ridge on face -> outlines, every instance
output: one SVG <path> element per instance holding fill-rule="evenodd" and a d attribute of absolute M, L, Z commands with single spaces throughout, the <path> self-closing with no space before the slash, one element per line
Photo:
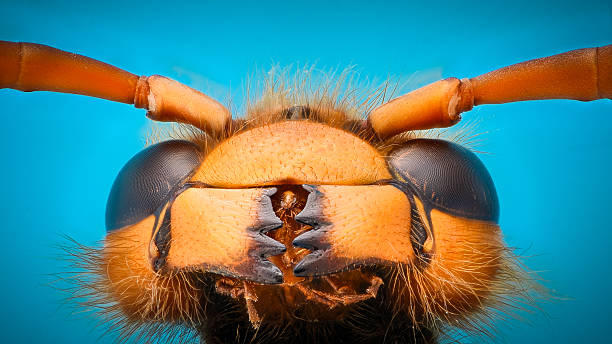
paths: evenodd
<path fill-rule="evenodd" d="M 285 121 L 254 128 L 233 136 L 216 146 L 205 158 L 191 180 L 205 183 L 214 187 L 237 188 L 287 184 L 291 185 L 308 184 L 363 185 L 390 178 L 385 159 L 378 151 L 367 142 L 348 132 L 324 124 L 301 120 L 299 121 Z"/>

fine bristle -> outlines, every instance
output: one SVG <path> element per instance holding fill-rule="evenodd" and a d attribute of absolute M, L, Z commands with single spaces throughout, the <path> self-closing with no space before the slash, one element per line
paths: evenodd
<path fill-rule="evenodd" d="M 203 318 L 200 307 L 201 285 L 205 284 L 202 277 L 180 273 L 167 276 L 157 275 L 153 278 L 148 279 L 126 270 L 127 277 L 121 281 L 111 281 L 107 270 L 109 262 L 116 258 L 109 257 L 109 247 L 95 248 L 84 246 L 71 240 L 66 244 L 62 245 L 63 257 L 69 265 L 69 271 L 58 275 L 63 285 L 62 289 L 69 294 L 69 301 L 78 306 L 78 313 L 90 313 L 97 321 L 96 326 L 115 337 L 116 342 L 153 343 L 190 343 L 197 342 L 198 334 L 194 329 L 199 327 Z M 133 300 L 128 290 L 135 283 L 145 286 L 146 291 Z M 126 257 L 117 255 L 116 259 L 126 259 L 124 266 L 127 270 L 133 262 L 128 262 Z M 126 305 L 124 298 L 130 298 L 129 304 Z"/>
<path fill-rule="evenodd" d="M 541 286 L 539 278 L 535 273 L 528 271 L 511 248 L 496 244 L 480 245 L 476 248 L 469 243 L 462 243 L 464 250 L 473 252 L 472 256 L 464 256 L 458 261 L 437 261 L 433 259 L 427 262 L 429 266 L 423 270 L 418 264 L 396 266 L 393 270 L 392 283 L 392 294 L 398 297 L 395 304 L 398 310 L 402 309 L 408 313 L 414 322 L 437 333 L 444 342 L 457 341 L 459 332 L 466 338 L 472 339 L 476 337 L 493 342 L 497 341 L 496 324 L 512 320 L 521 319 L 522 314 L 536 311 L 539 303 L 547 297 L 547 290 Z M 483 274 L 482 270 L 494 269 L 496 273 L 492 275 Z"/>

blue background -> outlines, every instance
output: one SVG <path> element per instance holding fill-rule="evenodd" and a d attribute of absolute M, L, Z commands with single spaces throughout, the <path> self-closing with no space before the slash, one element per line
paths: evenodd
<path fill-rule="evenodd" d="M 319 67 L 355 66 L 365 77 L 382 78 L 392 75 L 408 77 L 415 87 L 445 76 L 470 77 L 520 61 L 575 49 L 612 43 L 612 8 L 608 1 L 517 1 L 495 4 L 489 2 L 456 4 L 439 2 L 429 5 L 406 2 L 291 2 L 223 3 L 168 5 L 164 2 L 133 4 L 128 1 L 96 5 L 79 2 L 20 1 L 0 4 L 0 39 L 42 43 L 102 60 L 137 74 L 163 74 L 222 98 L 229 93 L 238 94 L 245 77 L 257 68 L 267 68 L 273 63 L 316 62 Z M 530 257 L 526 265 L 542 274 L 549 287 L 566 299 L 544 303 L 541 310 L 518 321 L 498 324 L 501 341 L 508 343 L 539 343 L 608 342 L 612 310 L 609 243 L 611 238 L 611 155 L 612 101 L 603 100 L 587 103 L 560 100 L 528 102 L 480 107 L 463 117 L 482 119 L 481 130 L 486 132 L 482 158 L 493 176 L 501 201 L 501 224 L 508 243 Z M 0 144 L 2 193 L 0 211 L 2 222 L 2 269 L 0 275 L 0 342 L 94 343 L 104 330 L 94 329 L 92 319 L 71 313 L 61 300 L 66 296 L 47 285 L 55 278 L 48 276 L 65 268 L 55 247 L 65 233 L 90 246 L 104 237 L 104 203 L 116 173 L 128 159 L 142 148 L 147 126 L 143 111 L 129 106 L 81 96 L 40 92 L 30 94 L 0 89 Z M 113 337 L 103 337 L 99 343 L 111 342 Z"/>

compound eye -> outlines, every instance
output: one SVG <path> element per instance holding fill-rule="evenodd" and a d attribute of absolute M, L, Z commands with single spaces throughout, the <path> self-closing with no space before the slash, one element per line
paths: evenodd
<path fill-rule="evenodd" d="M 107 202 L 106 217 L 106 229 L 110 231 L 137 223 L 153 213 L 161 206 L 166 203 L 173 194 L 193 173 L 200 163 L 201 157 L 201 151 L 197 145 L 188 141 L 180 140 L 172 140 L 159 143 L 144 149 L 129 160 L 119 173 L 114 182 Z"/>
<path fill-rule="evenodd" d="M 392 152 L 388 162 L 393 174 L 401 181 L 407 184 L 417 196 L 431 207 L 453 215 L 471 219 L 483 220 L 497 223 L 499 216 L 499 205 L 496 191 L 492 179 L 484 165 L 474 153 L 459 145 L 448 141 L 433 139 L 414 139 Z"/>

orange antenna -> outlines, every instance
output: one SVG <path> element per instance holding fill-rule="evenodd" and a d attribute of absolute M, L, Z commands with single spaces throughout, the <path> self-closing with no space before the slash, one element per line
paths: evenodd
<path fill-rule="evenodd" d="M 612 98 L 612 45 L 576 50 L 552 56 L 528 61 L 506 67 L 469 79 L 448 78 L 425 86 L 382 105 L 371 112 L 368 119 L 375 132 L 382 137 L 387 137 L 407 131 L 451 126 L 460 120 L 460 113 L 471 110 L 474 105 L 504 103 L 529 100 L 548 99 L 569 99 L 588 101 L 605 98 Z"/>
<path fill-rule="evenodd" d="M 19 43 L 0 41 L 0 88 L 11 88 L 27 92 L 34 91 L 50 91 L 86 95 L 129 104 L 148 110 L 147 116 L 156 121 L 177 122 L 191 124 L 211 134 L 220 133 L 231 119 L 231 114 L 222 104 L 200 92 L 176 81 L 159 75 L 141 77 L 105 63 L 84 56 L 63 51 L 48 46 L 30 43 Z"/>

